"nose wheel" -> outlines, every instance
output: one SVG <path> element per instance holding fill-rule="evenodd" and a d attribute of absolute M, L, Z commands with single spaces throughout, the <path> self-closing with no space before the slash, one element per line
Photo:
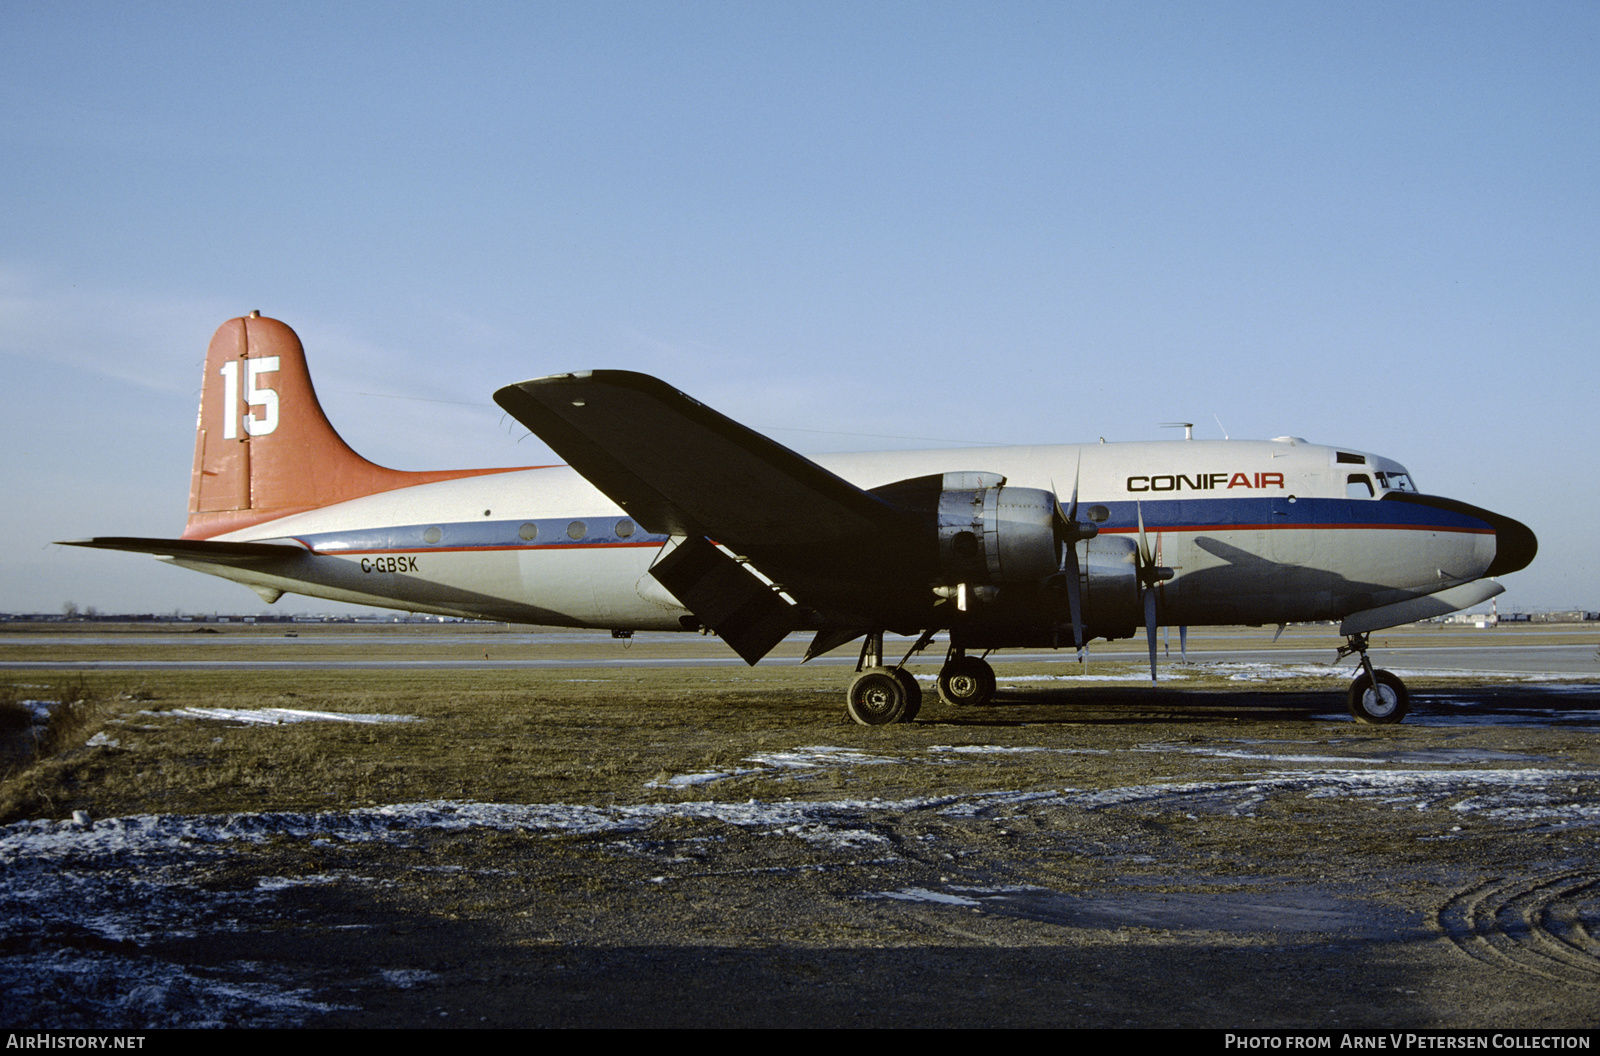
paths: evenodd
<path fill-rule="evenodd" d="M 1409 709 L 1409 693 L 1402 680 L 1391 672 L 1373 667 L 1367 652 L 1368 644 L 1367 635 L 1351 635 L 1348 645 L 1339 650 L 1339 658 L 1355 653 L 1360 653 L 1361 670 L 1354 679 L 1348 692 L 1348 707 L 1355 721 L 1361 724 L 1395 724 L 1403 720 Z"/>
<path fill-rule="evenodd" d="M 1375 670 L 1371 677 L 1364 671 L 1355 678 L 1348 692 L 1348 703 L 1352 715 L 1359 724 L 1392 724 L 1400 722 L 1408 712 L 1409 696 L 1404 683 L 1396 676 L 1386 670 Z"/>

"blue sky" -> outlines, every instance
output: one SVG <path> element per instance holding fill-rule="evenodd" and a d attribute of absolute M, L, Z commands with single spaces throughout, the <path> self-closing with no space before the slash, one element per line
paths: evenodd
<path fill-rule="evenodd" d="M 357 451 L 399 469 L 527 464 L 551 457 L 491 403 L 494 388 L 529 376 L 607 366 L 647 371 L 803 452 L 916 446 L 1170 438 L 1159 423 L 1192 420 L 1200 437 L 1294 435 L 1379 452 L 1407 464 L 1422 487 L 1526 520 L 1542 541 L 1536 564 L 1508 579 L 1502 608 L 1600 608 L 1600 572 L 1590 540 L 1600 512 L 1592 465 L 1600 440 L 1600 7 L 1592 3 L 847 3 L 183 4 L 14 2 L 0 7 L 0 436 L 4 446 L 0 610 L 57 610 L 68 600 L 110 611 L 266 611 L 247 589 L 136 557 L 57 548 L 48 541 L 99 534 L 177 535 L 184 517 L 202 353 L 217 324 L 257 308 L 299 331 L 330 418 Z M 290 596 L 278 607 L 321 612 L 327 604 Z"/>

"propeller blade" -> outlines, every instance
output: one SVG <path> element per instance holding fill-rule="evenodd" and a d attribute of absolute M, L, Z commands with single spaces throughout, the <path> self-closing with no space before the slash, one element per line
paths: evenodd
<path fill-rule="evenodd" d="M 1071 523 L 1075 525 L 1077 520 L 1077 508 L 1079 485 L 1081 477 L 1081 462 L 1082 456 L 1080 451 L 1078 456 L 1067 519 Z"/>
<path fill-rule="evenodd" d="M 1156 635 L 1157 627 L 1157 598 L 1154 589 L 1145 589 L 1144 594 L 1144 611 L 1147 634 L 1152 684 L 1153 688 L 1157 681 Z"/>
<path fill-rule="evenodd" d="M 1187 625 L 1180 625 L 1180 651 L 1182 662 L 1187 663 L 1186 645 L 1187 637 Z"/>
<path fill-rule="evenodd" d="M 1137 575 L 1141 588 L 1151 588 L 1175 578 L 1174 569 L 1157 566 L 1151 550 L 1142 515 L 1142 504 L 1136 504 L 1138 535 L 1136 557 Z"/>
<path fill-rule="evenodd" d="M 1092 538 L 1098 534 L 1098 525 L 1081 525 L 1077 519 L 1078 498 L 1082 457 L 1080 451 L 1067 511 L 1061 511 L 1058 493 L 1052 479 L 1051 492 L 1056 498 L 1056 533 L 1061 552 L 1058 564 L 1058 573 L 1066 583 L 1074 642 L 1081 656 L 1085 644 L 1082 605 L 1081 574 L 1076 548 L 1077 541 Z"/>
<path fill-rule="evenodd" d="M 1069 607 L 1074 637 L 1074 643 L 1081 653 L 1084 646 L 1080 574 L 1075 542 L 1068 541 L 1063 559 L 1064 571 L 1066 578 Z"/>
<path fill-rule="evenodd" d="M 1139 563 L 1141 571 L 1151 568 L 1154 564 L 1149 546 L 1142 514 L 1142 503 L 1136 503 L 1138 538 L 1137 536 Z"/>

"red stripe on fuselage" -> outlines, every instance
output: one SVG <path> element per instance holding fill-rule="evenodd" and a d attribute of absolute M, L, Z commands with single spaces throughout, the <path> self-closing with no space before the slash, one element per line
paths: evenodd
<path fill-rule="evenodd" d="M 527 545 L 499 545 L 447 547 L 367 549 L 340 549 L 312 550 L 312 552 L 328 556 L 401 554 L 416 555 L 435 553 L 466 553 L 500 551 L 633 548 L 646 547 L 660 547 L 666 544 L 663 540 L 635 542 L 591 543 L 579 542 Z"/>

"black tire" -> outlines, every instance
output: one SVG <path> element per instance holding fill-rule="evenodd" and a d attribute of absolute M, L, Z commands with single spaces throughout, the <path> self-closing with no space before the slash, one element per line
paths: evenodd
<path fill-rule="evenodd" d="M 882 725 L 902 721 L 908 704 L 906 688 L 895 673 L 881 667 L 870 669 L 859 674 L 850 685 L 847 695 L 846 708 L 851 719 L 858 724 L 868 726 Z"/>
<path fill-rule="evenodd" d="M 1363 724 L 1395 724 L 1403 720 L 1409 709 L 1409 694 L 1402 680 L 1386 670 L 1375 670 L 1374 675 L 1377 685 L 1375 689 L 1364 670 L 1352 682 L 1348 695 L 1349 709 L 1356 722 Z"/>
<path fill-rule="evenodd" d="M 901 683 L 906 695 L 906 705 L 903 713 L 899 721 L 907 723 L 914 721 L 920 711 L 923 699 L 923 692 L 921 686 L 913 675 L 903 668 L 896 668 L 893 673 Z"/>
<path fill-rule="evenodd" d="M 993 696 L 995 685 L 995 677 L 991 666 L 979 657 L 965 656 L 950 661 L 943 666 L 938 677 L 938 694 L 943 701 L 954 706 L 981 706 L 987 704 Z"/>

